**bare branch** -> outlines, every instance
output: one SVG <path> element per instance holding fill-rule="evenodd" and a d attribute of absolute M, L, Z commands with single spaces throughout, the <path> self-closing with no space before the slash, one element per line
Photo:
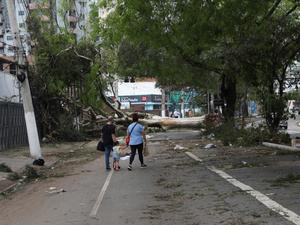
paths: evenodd
<path fill-rule="evenodd" d="M 288 16 L 298 8 L 299 4 L 295 4 L 285 15 L 286 16 Z"/>
<path fill-rule="evenodd" d="M 74 53 L 79 57 L 87 60 L 92 62 L 93 60 L 90 58 L 79 54 L 75 48 L 74 49 Z"/>
<path fill-rule="evenodd" d="M 72 47 L 74 46 L 71 46 L 67 48 L 62 50 L 54 56 L 56 56 L 56 57 L 63 53 L 68 51 L 74 48 Z"/>
<path fill-rule="evenodd" d="M 258 21 L 258 25 L 262 24 L 264 21 L 271 17 L 278 7 L 279 5 L 282 1 L 283 0 L 277 0 L 272 7 L 268 12 L 262 19 L 259 23 Z"/>

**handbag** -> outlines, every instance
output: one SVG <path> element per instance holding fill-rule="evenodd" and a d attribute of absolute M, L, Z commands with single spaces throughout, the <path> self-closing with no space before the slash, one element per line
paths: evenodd
<path fill-rule="evenodd" d="M 125 141 L 126 145 L 128 146 L 130 141 L 130 137 L 133 130 L 137 124 L 138 123 L 136 123 L 131 130 L 129 134 L 129 135 L 126 136 Z"/>
<path fill-rule="evenodd" d="M 147 145 L 145 143 L 143 149 L 143 154 L 144 156 L 148 156 L 149 154 L 149 150 Z"/>
<path fill-rule="evenodd" d="M 99 140 L 98 144 L 97 145 L 97 150 L 100 151 L 104 152 L 105 150 L 104 144 L 102 140 Z"/>

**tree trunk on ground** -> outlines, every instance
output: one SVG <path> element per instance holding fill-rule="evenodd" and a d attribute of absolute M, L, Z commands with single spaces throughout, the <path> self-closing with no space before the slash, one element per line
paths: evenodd
<path fill-rule="evenodd" d="M 103 92 L 102 91 L 100 92 L 101 98 L 106 105 L 112 110 L 116 113 L 119 118 L 125 118 L 128 116 L 120 110 L 115 108 L 107 99 L 107 98 Z"/>
<path fill-rule="evenodd" d="M 180 128 L 199 128 L 199 126 L 204 120 L 205 115 L 201 117 L 196 117 L 180 119 L 174 118 L 170 118 L 150 119 L 143 119 L 139 120 L 139 124 L 140 123 L 147 127 L 157 127 L 165 129 Z M 118 125 L 128 126 L 131 122 L 132 121 L 127 119 L 129 118 L 118 118 L 120 119 L 115 119 L 114 122 Z M 96 121 L 98 125 L 103 125 L 107 123 L 107 119 L 100 119 Z"/>

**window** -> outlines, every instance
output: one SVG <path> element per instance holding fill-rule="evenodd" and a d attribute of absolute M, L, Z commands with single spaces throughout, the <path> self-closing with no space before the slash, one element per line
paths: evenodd
<path fill-rule="evenodd" d="M 153 105 L 145 105 L 145 111 L 148 111 L 153 110 Z"/>
<path fill-rule="evenodd" d="M 18 14 L 20 16 L 22 16 L 26 13 L 23 11 L 19 11 Z"/>
<path fill-rule="evenodd" d="M 13 37 L 11 36 L 7 36 L 6 40 L 7 38 L 8 42 L 9 40 L 13 40 Z"/>
<path fill-rule="evenodd" d="M 154 104 L 153 109 L 161 109 L 161 105 L 155 105 Z"/>
<path fill-rule="evenodd" d="M 76 23 L 74 22 L 70 22 L 70 28 L 75 29 L 76 27 Z"/>
<path fill-rule="evenodd" d="M 8 47 L 8 52 L 10 53 L 14 53 L 14 48 L 11 46 Z"/>
<path fill-rule="evenodd" d="M 25 23 L 19 23 L 19 28 L 25 28 Z"/>
<path fill-rule="evenodd" d="M 80 17 L 83 21 L 85 18 L 85 14 L 81 13 L 80 16 Z"/>

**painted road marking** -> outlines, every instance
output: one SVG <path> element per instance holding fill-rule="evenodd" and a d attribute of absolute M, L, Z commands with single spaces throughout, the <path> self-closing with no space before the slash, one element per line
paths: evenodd
<path fill-rule="evenodd" d="M 92 217 L 96 217 L 97 213 L 103 199 L 105 193 L 109 184 L 114 170 L 111 170 L 111 171 L 107 177 L 105 182 L 98 196 L 97 201 L 96 201 L 94 206 L 89 216 Z"/>
<path fill-rule="evenodd" d="M 260 202 L 273 211 L 279 214 L 285 218 L 286 219 L 297 225 L 300 225 L 300 216 L 288 209 L 279 204 L 260 192 L 255 190 L 251 187 L 239 181 L 228 174 L 212 166 L 213 167 L 207 167 L 209 170 L 217 174 L 226 180 L 233 185 L 239 188 L 254 197 Z"/>
<path fill-rule="evenodd" d="M 192 153 L 187 151 L 188 152 L 185 152 L 188 156 L 196 161 L 201 162 L 203 161 Z"/>

